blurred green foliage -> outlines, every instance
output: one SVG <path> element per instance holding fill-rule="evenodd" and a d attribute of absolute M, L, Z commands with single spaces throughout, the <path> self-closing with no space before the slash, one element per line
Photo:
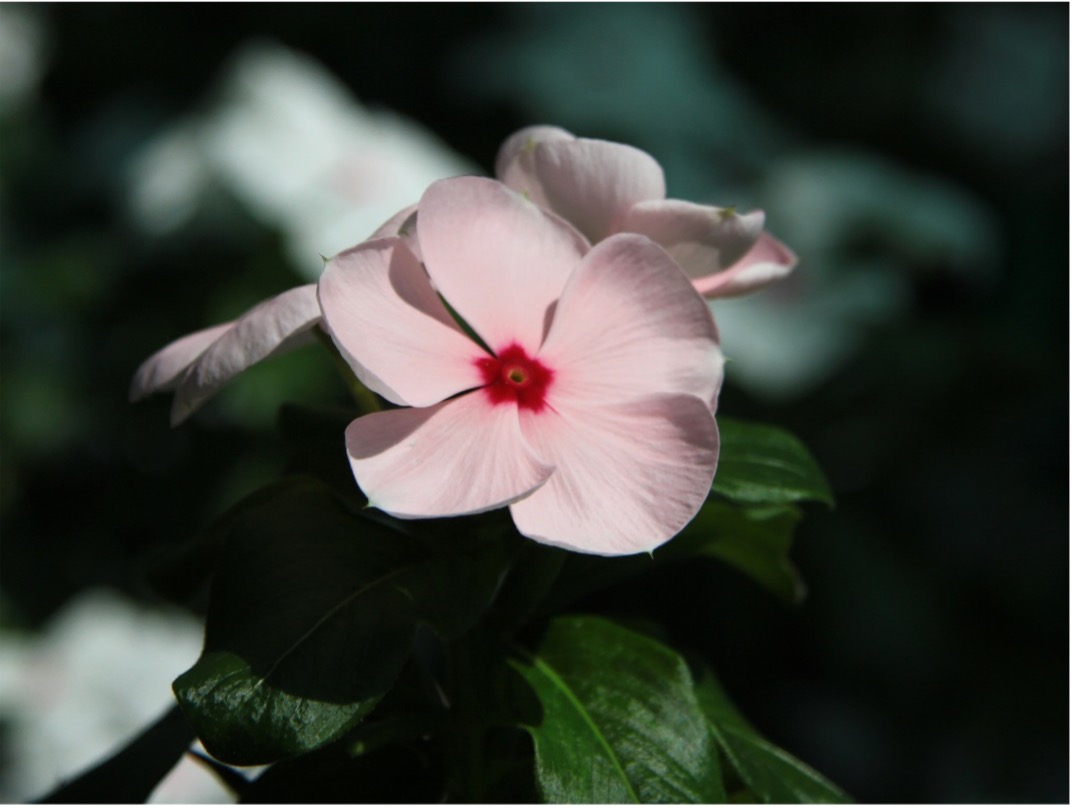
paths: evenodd
<path fill-rule="evenodd" d="M 798 342 L 820 348 L 827 323 L 837 348 L 802 386 L 747 385 L 743 349 L 729 371 L 722 413 L 784 425 L 814 451 L 838 500 L 836 512 L 814 509 L 799 529 L 795 561 L 809 583 L 809 599 L 794 611 L 721 566 L 675 565 L 592 599 L 592 611 L 659 618 L 677 648 L 696 648 L 712 661 L 746 716 L 863 802 L 1063 802 L 1068 800 L 1068 8 L 1062 5 L 810 6 L 690 6 L 230 7 L 8 6 L 0 27 L 36 48 L 36 61 L 5 62 L 0 109 L 0 572 L 5 624 L 34 629 L 83 588 L 104 584 L 151 601 L 142 562 L 194 534 L 242 496 L 283 474 L 287 461 L 273 422 L 283 401 L 344 403 L 347 393 L 325 353 L 313 347 L 247 373 L 180 430 L 167 429 L 167 397 L 130 407 L 126 389 L 137 363 L 171 339 L 227 318 L 298 282 L 279 232 L 258 221 L 223 189 L 192 220 L 168 235 L 148 235 L 130 221 L 123 202 L 130 160 L 154 137 L 199 109 L 233 49 L 253 38 L 269 37 L 319 60 L 363 101 L 410 115 L 489 172 L 499 140 L 524 124 L 543 122 L 638 145 L 664 163 L 672 196 L 768 207 L 770 227 L 803 255 L 798 276 L 735 319 L 789 351 L 796 335 L 777 331 L 782 312 L 806 312 Z"/>

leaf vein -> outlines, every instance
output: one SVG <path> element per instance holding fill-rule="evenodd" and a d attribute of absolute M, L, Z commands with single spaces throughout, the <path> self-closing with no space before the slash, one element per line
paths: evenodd
<path fill-rule="evenodd" d="M 413 569 L 412 564 L 387 573 L 360 587 L 325 613 L 275 660 L 269 669 L 254 685 L 251 691 L 260 687 L 277 669 L 283 661 L 333 617 L 362 595 L 387 581 Z"/>
<path fill-rule="evenodd" d="M 618 757 L 587 709 L 565 681 L 542 658 L 534 657 L 534 663 L 537 669 L 552 681 L 560 690 L 589 727 L 599 743 L 603 748 L 625 785 L 632 800 L 636 803 L 641 802 Z"/>

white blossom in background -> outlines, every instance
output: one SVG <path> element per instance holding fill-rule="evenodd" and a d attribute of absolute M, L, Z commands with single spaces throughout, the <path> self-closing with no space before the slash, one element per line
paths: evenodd
<path fill-rule="evenodd" d="M 0 716 L 6 725 L 3 738 L 6 778 L 0 782 L 0 801 L 8 803 L 35 800 L 115 753 L 174 705 L 170 682 L 197 661 L 202 643 L 203 626 L 191 616 L 179 611 L 150 611 L 109 591 L 92 591 L 73 599 L 39 636 L 6 632 L 0 639 Z M 199 763 L 185 755 L 154 793 L 153 802 L 210 803 L 233 802 L 233 796 Z"/>
<path fill-rule="evenodd" d="M 922 266 L 957 276 L 962 283 L 983 284 L 993 283 L 1003 245 L 998 244 L 993 213 L 963 190 L 941 179 L 913 172 L 868 152 L 828 151 L 801 152 L 772 164 L 757 195 L 764 200 L 769 216 L 800 257 L 800 266 L 791 276 L 756 295 L 711 301 L 727 361 L 726 377 L 758 396 L 786 399 L 802 395 L 822 384 L 844 363 L 857 354 L 870 331 L 912 311 L 911 281 L 907 266 Z"/>
<path fill-rule="evenodd" d="M 130 213 L 138 224 L 156 235 L 183 225 L 221 184 L 262 221 L 284 231 L 291 259 L 301 274 L 314 280 L 323 268 L 322 256 L 333 255 L 357 243 L 402 208 L 415 202 L 434 180 L 480 171 L 418 125 L 394 113 L 364 109 L 340 81 L 314 60 L 273 43 L 259 41 L 240 48 L 219 81 L 211 103 L 203 113 L 178 124 L 135 155 L 128 168 Z"/>
<path fill-rule="evenodd" d="M 0 119 L 10 126 L 16 120 L 31 113 L 35 106 L 38 86 L 47 66 L 50 47 L 48 32 L 37 10 L 27 5 L 0 4 Z M 7 191 L 4 187 L 4 178 L 0 176 L 0 232 L 6 233 L 9 226 L 6 217 L 7 206 L 4 201 Z"/>
<path fill-rule="evenodd" d="M 6 114 L 22 105 L 36 90 L 47 63 L 46 58 L 49 50 L 47 33 L 35 10 L 25 5 L 1 4 L 0 9 L 0 113 Z"/>

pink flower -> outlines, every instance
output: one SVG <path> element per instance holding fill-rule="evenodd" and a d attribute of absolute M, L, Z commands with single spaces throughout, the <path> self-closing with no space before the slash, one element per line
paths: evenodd
<path fill-rule="evenodd" d="M 265 359 L 287 353 L 315 341 L 313 330 L 322 322 L 315 284 L 307 284 L 290 290 L 257 305 L 236 320 L 192 333 L 169 344 L 148 358 L 136 371 L 129 394 L 131 401 L 137 401 L 157 392 L 176 390 L 171 413 L 171 424 L 176 427 L 228 382 L 244 370 Z M 374 232 L 370 238 L 400 234 L 411 244 L 416 245 L 412 235 L 415 206 L 410 206 L 395 215 Z"/>
<path fill-rule="evenodd" d="M 373 506 L 401 518 L 466 515 L 508 505 L 519 532 L 540 542 L 591 553 L 617 555 L 651 550 L 677 533 L 693 517 L 708 494 L 718 457 L 718 435 L 712 411 L 723 373 L 715 326 L 706 305 L 665 251 L 646 238 L 632 234 L 613 235 L 592 248 L 575 229 L 492 180 L 467 177 L 433 183 L 419 202 L 416 232 L 425 267 L 400 237 L 373 239 L 332 258 L 318 284 L 325 327 L 361 381 L 402 408 L 359 417 L 346 430 L 345 443 L 355 477 Z M 466 335 L 442 301 L 461 316 L 484 345 Z"/>
<path fill-rule="evenodd" d="M 320 323 L 320 311 L 316 298 L 315 283 L 289 290 L 254 307 L 237 320 L 190 334 L 168 345 L 147 359 L 136 372 L 130 391 L 131 400 L 136 401 L 158 391 L 177 390 L 170 415 L 173 426 L 182 422 L 219 389 L 243 370 L 266 358 L 288 352 L 314 341 L 312 329 Z"/>
<path fill-rule="evenodd" d="M 509 187 L 526 195 L 536 204 L 567 219 L 595 244 L 616 233 L 638 233 L 649 237 L 666 249 L 693 281 L 697 290 L 707 298 L 736 296 L 758 289 L 786 276 L 796 264 L 796 255 L 763 229 L 765 214 L 759 210 L 741 216 L 732 210 L 667 199 L 663 169 L 650 155 L 633 147 L 606 141 L 578 138 L 558 127 L 534 126 L 520 130 L 504 142 L 498 153 L 496 175 Z"/>

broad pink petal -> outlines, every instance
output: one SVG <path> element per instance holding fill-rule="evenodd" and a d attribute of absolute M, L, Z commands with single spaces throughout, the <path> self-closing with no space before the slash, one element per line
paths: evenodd
<path fill-rule="evenodd" d="M 514 502 L 543 485 L 554 469 L 539 459 L 522 436 L 516 406 L 493 405 L 477 391 L 427 408 L 406 408 L 370 414 L 353 421 L 346 430 L 345 438 L 352 470 L 370 505 L 402 518 L 460 515 L 485 511 Z"/>
<path fill-rule="evenodd" d="M 678 200 L 654 200 L 638 203 L 629 210 L 618 226 L 619 231 L 638 233 L 649 237 L 665 248 L 691 279 L 701 279 L 728 268 L 744 256 L 762 233 L 765 216 L 762 210 L 740 215 L 731 209 L 700 205 Z"/>
<path fill-rule="evenodd" d="M 495 180 L 473 177 L 461 177 L 435 182 L 425 193 L 419 205 L 417 228 L 427 270 L 439 292 L 494 352 L 515 341 L 532 356 L 542 343 L 550 316 L 550 308 L 560 295 L 569 275 L 589 247 L 585 241 L 569 224 L 547 213 Z"/>
<path fill-rule="evenodd" d="M 417 204 L 414 204 L 403 209 L 394 215 L 372 233 L 366 241 L 386 237 L 399 237 L 420 261 L 421 255 L 416 233 Z"/>
<path fill-rule="evenodd" d="M 555 311 L 554 322 L 538 358 L 555 373 L 547 395 L 552 408 L 566 400 L 596 409 L 606 403 L 649 394 L 691 394 L 713 404 L 721 381 L 722 361 L 717 332 L 710 310 L 681 270 L 663 249 L 647 238 L 633 234 L 618 234 L 596 245 L 573 273 Z"/>
<path fill-rule="evenodd" d="M 736 263 L 717 276 L 700 279 L 694 282 L 699 292 L 709 298 L 732 297 L 755 291 L 787 276 L 796 266 L 797 256 L 780 241 L 765 231 L 761 235 L 753 247 Z"/>
<path fill-rule="evenodd" d="M 522 432 L 538 454 L 556 467 L 545 486 L 510 507 L 517 530 L 538 541 L 588 553 L 607 555 L 622 555 L 650 551 L 677 533 L 693 518 L 708 495 L 717 464 L 719 443 L 714 419 L 705 402 L 692 396 L 656 396 L 589 409 L 578 407 L 521 412 Z"/>
<path fill-rule="evenodd" d="M 177 391 L 171 412 L 172 425 L 181 423 L 221 387 L 245 369 L 266 358 L 283 354 L 312 342 L 315 338 L 310 331 L 320 323 L 320 310 L 316 297 L 316 284 L 309 284 L 290 290 L 259 304 L 240 318 L 201 354 L 188 370 Z"/>
<path fill-rule="evenodd" d="M 665 197 L 665 180 L 661 166 L 647 153 L 627 145 L 598 140 L 578 139 L 545 141 L 537 144 L 533 155 L 535 170 L 547 207 L 572 223 L 594 244 L 619 229 L 618 224 L 632 206 L 645 200 L 659 200 Z"/>
<path fill-rule="evenodd" d="M 192 362 L 196 360 L 207 348 L 235 325 L 233 321 L 205 329 L 185 336 L 169 344 L 145 360 L 137 370 L 132 382 L 129 394 L 130 401 L 137 401 L 154 393 L 174 389 Z"/>
<path fill-rule="evenodd" d="M 527 127 L 515 133 L 504 141 L 498 152 L 496 163 L 496 176 L 511 189 L 528 196 L 534 203 L 543 207 L 548 206 L 535 170 L 534 154 L 536 146 L 541 142 L 555 140 L 576 140 L 575 136 L 560 127 L 539 125 Z"/>
<path fill-rule="evenodd" d="M 319 280 L 319 298 L 327 330 L 359 379 L 369 388 L 398 404 L 426 406 L 483 383 L 475 361 L 486 353 L 459 329 L 433 290 L 419 262 L 398 237 L 371 240 L 332 258 Z"/>

